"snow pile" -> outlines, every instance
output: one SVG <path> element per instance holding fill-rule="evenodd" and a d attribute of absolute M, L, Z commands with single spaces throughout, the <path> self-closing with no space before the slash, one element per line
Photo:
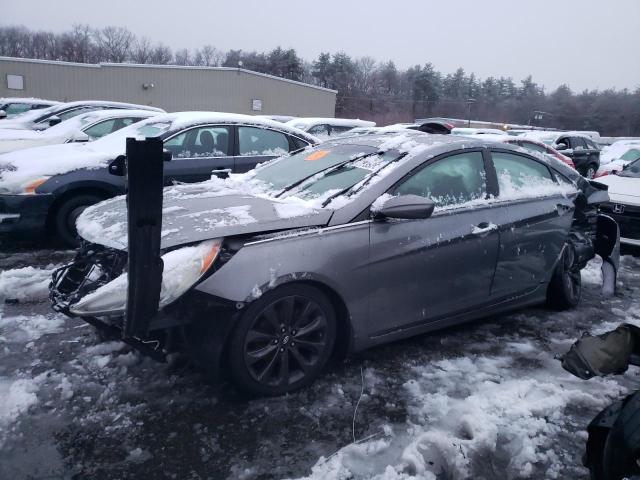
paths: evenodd
<path fill-rule="evenodd" d="M 473 354 L 411 366 L 408 379 L 398 395 L 407 402 L 408 419 L 405 425 L 386 425 L 372 438 L 346 446 L 328 458 L 321 457 L 312 470 L 309 480 L 358 478 L 379 480 L 462 478 L 473 478 L 478 468 L 490 459 L 496 471 L 504 472 L 507 478 L 529 478 L 543 470 L 545 478 L 557 478 L 567 461 L 566 452 L 555 443 L 560 436 L 576 429 L 564 409 L 600 409 L 626 391 L 613 379 L 594 378 L 588 383 L 574 378 L 562 370 L 560 364 L 538 344 L 515 336 L 512 341 L 501 342 L 497 354 Z"/>
<path fill-rule="evenodd" d="M 291 218 L 299 216 L 307 215 L 313 212 L 313 208 L 302 204 L 292 203 L 284 203 L 274 203 L 273 206 L 275 211 L 279 218 Z"/>
<path fill-rule="evenodd" d="M 28 408 L 37 403 L 38 399 L 36 394 L 39 387 L 37 379 L 32 378 L 24 379 L 11 379 L 4 377 L 0 377 L 0 448 L 3 446 L 7 438 L 8 428 L 13 422 L 17 416 L 26 411 Z"/>
<path fill-rule="evenodd" d="M 61 332 L 64 324 L 64 317 L 57 315 L 52 316 L 34 315 L 27 316 L 23 315 L 10 317 L 0 316 L 0 346 L 3 343 L 24 343 L 36 340 L 46 334 L 57 333 Z"/>
<path fill-rule="evenodd" d="M 21 302 L 29 302 L 45 300 L 48 296 L 49 290 L 48 288 L 54 268 L 40 269 L 29 266 L 0 272 L 0 301 L 6 299 L 17 300 Z"/>

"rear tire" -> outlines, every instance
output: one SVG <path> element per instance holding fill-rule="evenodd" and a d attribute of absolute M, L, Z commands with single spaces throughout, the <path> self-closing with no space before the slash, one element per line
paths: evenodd
<path fill-rule="evenodd" d="M 332 304 L 322 291 L 312 286 L 300 284 L 283 285 L 265 294 L 250 305 L 240 318 L 230 337 L 227 352 L 230 378 L 238 388 L 250 394 L 272 396 L 282 395 L 306 387 L 316 379 L 326 364 L 332 352 L 336 335 L 336 314 Z"/>
<path fill-rule="evenodd" d="M 73 247 L 77 247 L 79 243 L 77 236 L 77 232 L 75 224 L 79 215 L 88 207 L 105 200 L 98 196 L 86 194 L 82 194 L 70 198 L 66 200 L 60 205 L 55 214 L 54 223 L 55 231 L 58 237 L 67 245 Z"/>
<path fill-rule="evenodd" d="M 558 310 L 564 310 L 576 307 L 579 303 L 581 298 L 581 275 L 580 270 L 575 267 L 574 263 L 575 257 L 575 253 L 573 248 L 570 244 L 566 244 L 561 257 L 557 265 L 547 289 L 547 305 L 551 308 Z"/>

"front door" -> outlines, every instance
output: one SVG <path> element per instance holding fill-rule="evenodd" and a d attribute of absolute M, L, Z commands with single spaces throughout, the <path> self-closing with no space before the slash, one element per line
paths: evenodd
<path fill-rule="evenodd" d="M 413 220 L 388 219 L 372 222 L 370 228 L 370 323 L 369 336 L 378 336 L 416 327 L 472 308 L 487 302 L 498 255 L 499 237 L 494 221 L 492 209 L 484 203 L 487 193 L 486 178 L 482 151 L 471 151 L 445 157 L 430 163 L 398 184 L 390 193 L 394 195 L 416 194 L 430 198 L 437 204 L 432 218 Z"/>
<path fill-rule="evenodd" d="M 176 182 L 194 183 L 210 179 L 213 174 L 223 176 L 233 171 L 234 161 L 231 151 L 231 126 L 209 126 L 196 127 L 186 130 L 171 137 L 164 142 L 164 148 L 172 153 L 172 160 L 166 163 L 164 168 L 165 186 Z"/>

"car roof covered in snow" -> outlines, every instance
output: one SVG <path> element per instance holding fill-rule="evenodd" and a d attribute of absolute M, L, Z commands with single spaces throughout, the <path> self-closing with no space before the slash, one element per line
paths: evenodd
<path fill-rule="evenodd" d="M 61 103 L 62 102 L 32 97 L 0 97 L 0 104 L 10 103 L 33 104 L 44 104 L 53 106 Z"/>
<path fill-rule="evenodd" d="M 377 126 L 375 122 L 356 119 L 334 118 L 309 117 L 305 118 L 297 118 L 285 123 L 288 125 L 298 128 L 306 129 L 318 125 L 329 124 L 329 125 L 349 127 L 372 127 Z"/>

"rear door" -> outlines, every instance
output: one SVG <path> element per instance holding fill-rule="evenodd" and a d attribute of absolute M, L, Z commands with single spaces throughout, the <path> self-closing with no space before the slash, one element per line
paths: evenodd
<path fill-rule="evenodd" d="M 429 163 L 406 177 L 388 193 L 395 195 L 413 194 L 430 198 L 436 202 L 436 210 L 430 218 L 413 220 L 390 219 L 372 222 L 370 228 L 370 317 L 373 321 L 368 335 L 375 337 L 419 327 L 447 316 L 466 311 L 487 302 L 498 255 L 499 235 L 495 223 L 493 210 L 485 203 L 488 191 L 485 170 L 485 159 L 481 150 L 476 150 L 445 156 Z"/>
<path fill-rule="evenodd" d="M 493 204 L 496 216 L 499 217 L 500 247 L 497 267 L 490 295 L 494 301 L 532 292 L 539 288 L 545 288 L 565 242 L 572 222 L 574 205 L 571 198 L 567 196 L 567 187 L 559 184 L 547 166 L 540 161 L 531 157 L 509 151 L 492 149 L 492 161 L 498 181 L 499 193 Z"/>
<path fill-rule="evenodd" d="M 233 128 L 227 125 L 205 125 L 187 129 L 173 135 L 164 141 L 164 148 L 172 153 L 172 160 L 164 164 L 165 184 L 176 182 L 194 183 L 210 179 L 213 173 L 224 176 L 233 170 L 234 160 L 230 153 L 233 142 Z"/>
<path fill-rule="evenodd" d="M 251 170 L 258 164 L 286 154 L 291 150 L 297 149 L 291 145 L 289 136 L 281 132 L 271 129 L 240 125 L 236 127 L 237 129 L 237 155 L 234 159 L 234 163 L 233 168 L 236 173 L 242 173 Z"/>
<path fill-rule="evenodd" d="M 567 137 L 567 140 L 572 151 L 572 155 L 571 156 L 573 160 L 577 170 L 583 175 L 585 175 L 587 170 L 587 166 L 589 163 L 589 151 L 586 143 L 584 139 L 580 137 L 573 136 L 571 137 Z"/>

